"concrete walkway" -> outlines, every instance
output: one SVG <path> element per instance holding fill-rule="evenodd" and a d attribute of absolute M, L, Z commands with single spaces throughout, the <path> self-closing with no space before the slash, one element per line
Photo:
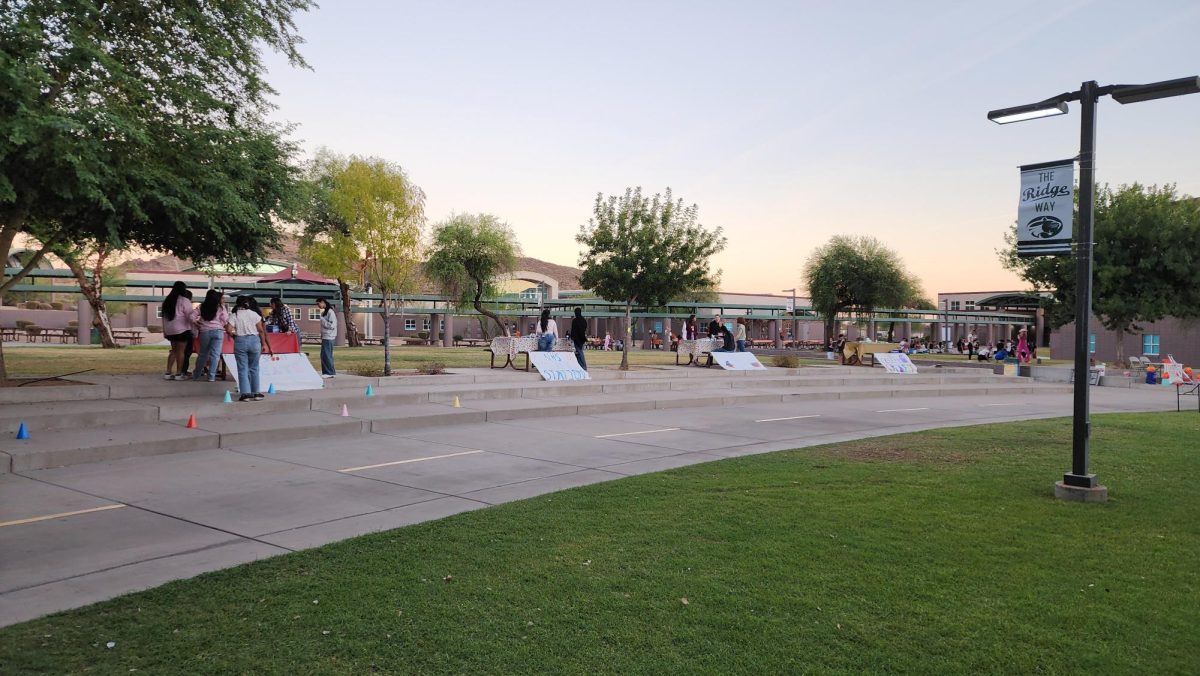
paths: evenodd
<path fill-rule="evenodd" d="M 0 626 L 245 562 L 567 488 L 719 459 L 881 435 L 942 427 L 1070 415 L 1071 395 L 1059 388 L 1040 393 L 1002 396 L 929 396 L 723 403 L 679 409 L 657 408 L 599 414 L 495 420 L 363 434 L 344 439 L 323 438 L 234 444 L 227 447 L 0 474 Z M 1095 388 L 1093 412 L 1175 410 L 1172 390 Z M 1047 483 L 1068 467 L 1070 449 L 1064 448 L 1062 467 L 1046 467 Z M 534 401 L 532 405 L 549 405 L 554 399 Z"/>

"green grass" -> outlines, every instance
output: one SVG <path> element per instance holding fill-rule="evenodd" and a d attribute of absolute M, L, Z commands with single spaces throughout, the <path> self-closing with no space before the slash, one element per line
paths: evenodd
<path fill-rule="evenodd" d="M 6 347 L 4 353 L 8 374 L 13 377 L 46 376 L 90 369 L 96 374 L 160 374 L 165 370 L 167 351 L 166 346 L 138 346 L 107 350 L 96 347 Z M 410 370 L 428 362 L 440 362 L 451 368 L 488 367 L 490 355 L 482 348 L 453 348 L 414 346 L 392 346 L 392 367 L 397 370 Z M 355 348 L 335 347 L 335 363 L 339 371 L 353 373 L 362 370 L 382 370 L 383 348 L 378 346 Z M 675 352 L 634 350 L 629 353 L 632 365 L 674 365 Z M 588 366 L 617 366 L 620 362 L 621 352 L 587 351 Z M 319 369 L 319 347 L 306 345 L 303 349 L 315 367 Z M 524 366 L 524 357 L 520 357 L 520 365 Z"/>
<path fill-rule="evenodd" d="M 1095 416 L 1093 466 L 1111 490 L 1107 504 L 1063 503 L 1052 498 L 1052 482 L 1068 464 L 1070 425 L 1065 419 L 934 431 L 718 462 L 590 486 L 361 538 L 210 574 L 0 631 L 0 672 L 9 673 L 403 673 L 756 673 L 837 672 L 1195 674 L 1200 647 L 1200 507 L 1196 490 L 1200 415 L 1170 413 Z"/>

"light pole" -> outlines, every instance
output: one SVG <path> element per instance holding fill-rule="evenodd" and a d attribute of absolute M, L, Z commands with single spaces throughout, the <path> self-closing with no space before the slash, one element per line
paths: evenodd
<path fill-rule="evenodd" d="M 796 318 L 796 288 L 793 288 L 780 291 L 786 293 L 791 293 L 791 311 L 793 322 L 792 339 L 793 349 L 798 349 L 798 322 Z"/>
<path fill-rule="evenodd" d="M 1089 414 L 1089 398 L 1088 329 L 1092 305 L 1095 139 L 1096 105 L 1100 97 L 1109 95 L 1121 105 L 1200 92 L 1200 75 L 1142 85 L 1112 85 L 1100 86 L 1094 81 L 1083 82 L 1079 91 L 1064 93 L 1037 103 L 990 111 L 986 117 L 999 125 L 1067 113 L 1069 100 L 1081 103 L 1080 168 L 1078 203 L 1079 219 L 1076 243 L 1076 277 L 1074 363 L 1074 387 L 1072 468 L 1055 487 L 1056 496 L 1063 499 L 1086 501 L 1100 501 L 1106 499 L 1107 491 L 1088 470 L 1090 425 Z"/>

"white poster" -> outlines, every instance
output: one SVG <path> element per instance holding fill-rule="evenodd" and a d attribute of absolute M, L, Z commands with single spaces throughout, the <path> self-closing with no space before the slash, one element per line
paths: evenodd
<path fill-rule="evenodd" d="M 262 354 L 260 358 L 259 369 L 260 391 L 266 392 L 273 383 L 276 391 L 288 391 L 318 389 L 324 388 L 322 378 L 313 368 L 306 355 L 295 353 L 274 355 Z M 238 375 L 235 354 L 222 354 L 228 372 L 236 386 Z"/>
<path fill-rule="evenodd" d="M 573 352 L 554 352 L 534 351 L 529 353 L 530 361 L 546 381 L 563 381 L 590 380 L 590 374 L 579 365 Z"/>
<path fill-rule="evenodd" d="M 1070 254 L 1072 241 L 1073 199 L 1073 159 L 1021 166 L 1021 188 L 1018 217 L 1018 257 L 1028 257 Z"/>
<path fill-rule="evenodd" d="M 913 363 L 906 354 L 900 353 L 874 353 L 874 357 L 875 361 L 883 365 L 887 372 L 891 373 L 912 374 L 917 374 L 917 369 Z"/>
<path fill-rule="evenodd" d="M 754 354 L 747 352 L 713 352 L 712 356 L 715 362 L 725 370 L 735 370 L 739 371 L 760 370 L 765 371 L 766 369 L 757 359 Z"/>

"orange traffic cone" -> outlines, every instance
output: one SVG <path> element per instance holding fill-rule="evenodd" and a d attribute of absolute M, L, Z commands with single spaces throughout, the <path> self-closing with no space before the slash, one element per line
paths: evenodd
<path fill-rule="evenodd" d="M 186 424 L 186 428 L 197 428 L 197 422 L 194 414 L 190 414 Z"/>

